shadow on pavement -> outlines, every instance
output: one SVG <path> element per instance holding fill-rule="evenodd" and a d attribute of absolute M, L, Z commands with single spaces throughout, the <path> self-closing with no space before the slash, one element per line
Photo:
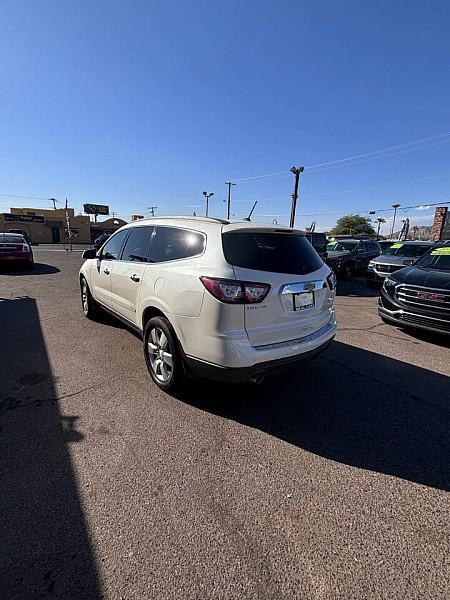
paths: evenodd
<path fill-rule="evenodd" d="M 440 374 L 335 341 L 322 356 L 276 378 L 268 379 L 261 385 L 226 386 L 204 381 L 190 381 L 180 399 L 198 408 L 257 429 L 323 457 L 345 464 L 401 478 L 445 490 L 450 490 L 450 470 L 448 464 L 450 453 L 450 408 L 449 399 L 450 379 Z"/>
<path fill-rule="evenodd" d="M 27 600 L 50 597 L 61 599 L 96 599 L 102 597 L 93 554 L 78 492 L 77 483 L 67 444 L 79 442 L 84 436 L 77 428 L 77 415 L 62 416 L 59 410 L 54 382 L 39 321 L 39 317 L 35 301 L 30 298 L 19 298 L 11 300 L 0 299 L 0 510 L 1 517 L 0 536 L 0 583 L 1 597 Z"/>
<path fill-rule="evenodd" d="M 389 324 L 390 326 L 395 327 L 399 330 L 408 335 L 415 338 L 428 343 L 446 348 L 450 348 L 450 336 L 444 334 L 436 333 L 410 327 L 402 327 L 396 324 Z M 450 391 L 449 394 L 450 397 Z"/>
<path fill-rule="evenodd" d="M 369 287 L 364 276 L 357 277 L 353 277 L 347 280 L 338 279 L 336 291 L 337 296 L 360 297 L 378 297 L 380 293 L 380 287 Z"/>
<path fill-rule="evenodd" d="M 43 263 L 35 263 L 33 267 L 23 266 L 25 267 L 19 267 L 16 265 L 2 265 L 0 268 L 0 275 L 4 274 L 5 275 L 19 276 L 42 275 L 58 273 L 60 272 L 60 269 L 52 265 L 47 264 Z"/>

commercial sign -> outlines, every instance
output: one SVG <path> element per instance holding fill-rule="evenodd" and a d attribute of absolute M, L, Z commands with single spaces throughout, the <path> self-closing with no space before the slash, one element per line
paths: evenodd
<path fill-rule="evenodd" d="M 5 221 L 24 222 L 33 222 L 44 223 L 44 217 L 42 216 L 23 215 L 7 213 L 2 214 L 4 215 Z"/>
<path fill-rule="evenodd" d="M 101 215 L 109 215 L 109 206 L 104 205 L 92 204 L 83 204 L 83 209 L 86 214 Z"/>

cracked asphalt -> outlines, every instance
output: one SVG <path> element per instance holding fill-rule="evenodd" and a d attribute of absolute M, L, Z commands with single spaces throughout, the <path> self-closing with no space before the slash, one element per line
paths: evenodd
<path fill-rule="evenodd" d="M 0 273 L 0 591 L 2 600 L 46 598 L 68 599 L 343 598 L 448 598 L 450 594 L 449 536 L 450 444 L 450 341 L 383 325 L 376 313 L 376 294 L 360 279 L 340 283 L 337 301 L 339 328 L 336 340 L 320 358 L 261 385 L 230 386 L 193 380 L 177 398 L 160 392 L 147 376 L 139 338 L 107 316 L 96 324 L 85 319 L 80 308 L 77 274 L 82 255 L 36 249 L 35 273 Z"/>

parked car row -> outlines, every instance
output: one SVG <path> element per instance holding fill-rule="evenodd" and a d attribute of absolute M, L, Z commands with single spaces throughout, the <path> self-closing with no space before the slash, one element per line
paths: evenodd
<path fill-rule="evenodd" d="M 173 390 L 187 376 L 202 376 L 226 382 L 252 381 L 260 382 L 265 376 L 317 355 L 328 346 L 336 333 L 335 299 L 336 273 L 346 276 L 365 269 L 384 280 L 378 309 L 383 321 L 450 334 L 450 244 L 437 245 L 416 242 L 394 243 L 382 254 L 377 241 L 362 239 L 334 240 L 327 245 L 328 266 L 312 246 L 321 241 L 294 229 L 277 225 L 259 225 L 247 222 L 235 223 L 218 219 L 178 217 L 146 219 L 124 226 L 107 239 L 100 248 L 84 251 L 85 261 L 80 270 L 80 286 L 83 311 L 86 317 L 94 319 L 100 310 L 108 311 L 142 335 L 145 361 L 151 378 L 163 390 Z M 409 266 L 403 264 L 420 255 L 419 259 Z"/>

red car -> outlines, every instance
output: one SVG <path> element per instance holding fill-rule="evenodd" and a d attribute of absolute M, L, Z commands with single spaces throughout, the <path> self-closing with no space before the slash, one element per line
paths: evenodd
<path fill-rule="evenodd" d="M 3 266 L 7 264 L 15 264 L 32 267 L 34 263 L 34 259 L 31 247 L 26 240 L 23 235 L 11 233 L 0 233 L 0 266 Z"/>

